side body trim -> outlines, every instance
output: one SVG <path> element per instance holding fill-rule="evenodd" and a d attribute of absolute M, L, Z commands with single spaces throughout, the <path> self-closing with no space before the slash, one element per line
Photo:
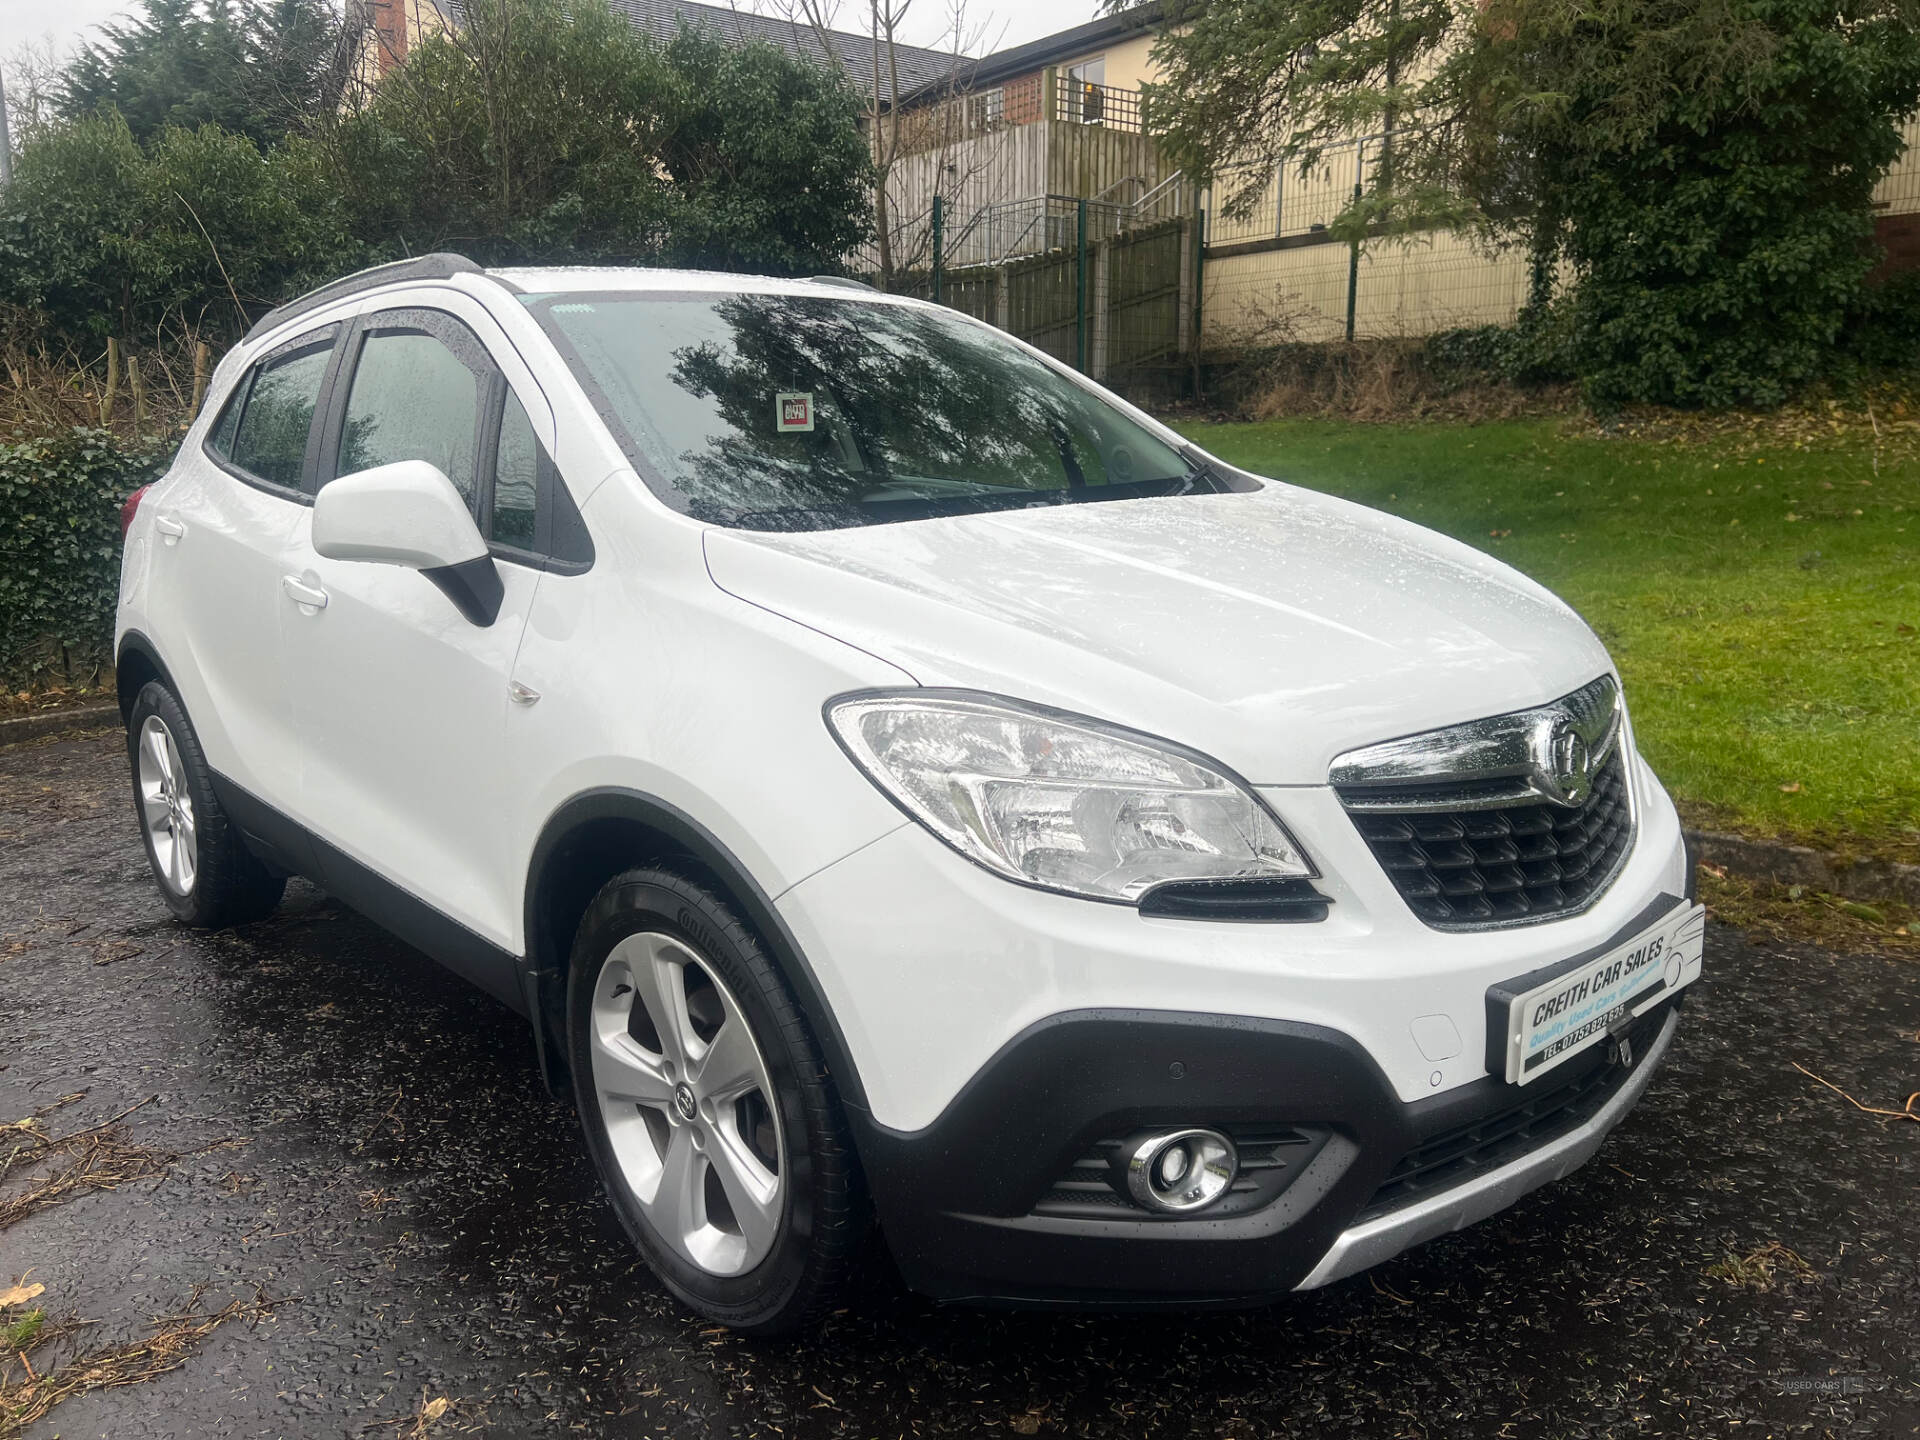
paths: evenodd
<path fill-rule="evenodd" d="M 217 797 L 262 859 L 290 873 L 302 875 L 377 924 L 524 1015 L 528 1013 L 527 999 L 520 983 L 518 959 L 318 837 L 268 803 L 216 772 L 213 776 Z"/>

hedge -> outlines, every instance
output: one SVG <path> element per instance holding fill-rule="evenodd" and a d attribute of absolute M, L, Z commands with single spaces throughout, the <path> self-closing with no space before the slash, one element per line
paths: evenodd
<path fill-rule="evenodd" d="M 118 521 L 123 500 L 136 488 L 163 473 L 177 444 L 174 440 L 126 443 L 104 429 L 76 428 L 54 436 L 0 445 L 0 679 L 12 687 L 51 675 L 80 680 L 110 663 L 121 549 Z"/>

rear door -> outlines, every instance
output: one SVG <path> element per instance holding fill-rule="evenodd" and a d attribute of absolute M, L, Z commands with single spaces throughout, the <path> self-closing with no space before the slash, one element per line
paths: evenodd
<path fill-rule="evenodd" d="M 331 325 L 302 334 L 266 353 L 238 380 L 200 449 L 182 452 L 170 481 L 155 492 L 149 610 L 176 684 L 212 767 L 244 790 L 286 812 L 296 806 L 300 767 L 280 640 L 282 555 L 311 502 L 306 480 L 318 456 L 318 414 L 341 325 Z"/>
<path fill-rule="evenodd" d="M 424 575 L 401 567 L 322 558 L 312 547 L 310 518 L 294 525 L 285 571 L 299 594 L 325 602 L 283 604 L 285 650 L 302 757 L 301 818 L 324 843 L 320 860 L 330 887 L 353 901 L 374 876 L 498 948 L 510 948 L 524 877 L 511 872 L 503 810 L 503 738 L 512 665 L 543 569 L 538 556 L 540 476 L 545 453 L 530 413 L 552 432 L 546 402 L 479 305 L 377 309 L 362 316 L 347 339 L 320 462 L 320 481 L 404 459 L 430 460 L 452 479 L 491 541 L 505 596 L 492 624 L 475 624 Z M 496 972 L 469 976 L 499 994 L 511 979 Z M 495 352 L 504 351 L 516 373 L 510 383 Z"/>

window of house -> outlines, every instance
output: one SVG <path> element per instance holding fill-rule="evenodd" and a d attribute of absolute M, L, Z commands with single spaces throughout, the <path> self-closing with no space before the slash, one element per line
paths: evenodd
<path fill-rule="evenodd" d="M 1069 118 L 1087 124 L 1100 124 L 1104 117 L 1104 56 L 1099 56 L 1067 68 Z"/>

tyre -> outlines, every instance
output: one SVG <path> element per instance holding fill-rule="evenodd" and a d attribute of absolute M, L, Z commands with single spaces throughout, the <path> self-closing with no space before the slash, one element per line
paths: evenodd
<path fill-rule="evenodd" d="M 836 1298 L 867 1226 L 864 1191 L 840 1106 L 807 1026 L 762 946 L 721 897 L 684 874 L 639 868 L 616 876 L 591 901 L 575 937 L 568 995 L 568 1042 L 576 1099 L 586 1139 L 613 1207 L 650 1267 L 673 1294 L 699 1314 L 746 1333 L 772 1334 L 803 1327 Z"/>
<path fill-rule="evenodd" d="M 164 900 L 179 919 L 196 927 L 217 928 L 259 920 L 275 909 L 285 888 L 285 877 L 272 874 L 249 850 L 217 800 L 207 762 L 181 705 L 168 688 L 156 680 L 145 685 L 137 695 L 129 717 L 128 740 L 135 804 L 146 852 Z"/>

